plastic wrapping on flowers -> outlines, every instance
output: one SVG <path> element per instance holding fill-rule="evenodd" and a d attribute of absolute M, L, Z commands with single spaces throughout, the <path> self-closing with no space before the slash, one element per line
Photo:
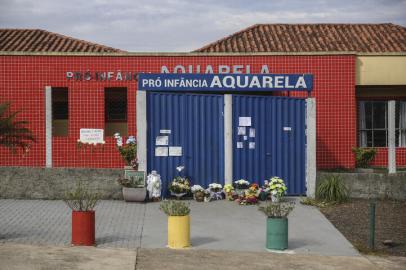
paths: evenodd
<path fill-rule="evenodd" d="M 287 188 L 283 180 L 284 179 L 282 179 L 278 177 L 272 177 L 269 182 L 269 187 L 270 191 L 273 196 L 281 197 L 286 194 Z"/>
<path fill-rule="evenodd" d="M 170 191 L 176 194 L 184 193 L 188 193 L 190 190 L 190 183 L 188 179 L 187 178 L 178 176 L 170 183 L 169 188 Z"/>

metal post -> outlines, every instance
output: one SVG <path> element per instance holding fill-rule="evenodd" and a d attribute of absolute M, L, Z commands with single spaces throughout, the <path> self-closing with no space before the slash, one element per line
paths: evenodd
<path fill-rule="evenodd" d="M 369 245 L 369 249 L 374 250 L 375 246 L 375 217 L 376 203 L 375 201 L 371 201 L 369 204 L 369 237 L 368 241 Z"/>

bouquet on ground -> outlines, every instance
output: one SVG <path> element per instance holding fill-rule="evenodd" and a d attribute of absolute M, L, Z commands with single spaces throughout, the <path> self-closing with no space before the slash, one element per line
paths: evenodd
<path fill-rule="evenodd" d="M 199 202 L 203 202 L 205 197 L 209 194 L 208 193 L 204 188 L 199 185 L 193 185 L 191 188 L 191 190 L 194 196 L 195 200 Z"/>
<path fill-rule="evenodd" d="M 236 191 L 236 195 L 239 197 L 243 196 L 245 192 L 245 190 L 249 188 L 250 184 L 247 180 L 243 179 L 239 179 L 241 180 L 234 181 L 234 187 Z"/>
<path fill-rule="evenodd" d="M 210 183 L 209 186 L 208 190 L 210 193 L 210 199 L 213 200 L 222 200 L 223 198 L 222 185 L 217 183 Z"/>
<path fill-rule="evenodd" d="M 283 197 L 286 194 L 287 188 L 283 180 L 284 179 L 282 179 L 278 177 L 272 177 L 270 180 L 269 185 L 269 189 L 272 197 L 272 201 L 274 201 L 278 202 L 282 196 Z"/>
<path fill-rule="evenodd" d="M 234 188 L 232 184 L 225 184 L 223 188 L 223 190 L 226 195 L 226 196 L 229 200 L 233 200 L 233 198 Z"/>
<path fill-rule="evenodd" d="M 249 205 L 256 204 L 258 201 L 259 192 L 259 188 L 258 184 L 254 183 L 252 184 L 251 184 L 249 188 L 245 190 L 245 191 L 244 195 L 237 199 L 237 202 L 242 205 Z"/>
<path fill-rule="evenodd" d="M 178 176 L 177 177 L 173 179 L 169 186 L 169 189 L 172 195 L 174 195 L 178 197 L 182 196 L 186 194 L 190 191 L 190 182 L 186 177 L 182 177 Z"/>

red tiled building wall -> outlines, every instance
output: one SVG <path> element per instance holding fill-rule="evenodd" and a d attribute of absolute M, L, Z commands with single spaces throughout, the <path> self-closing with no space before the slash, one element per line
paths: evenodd
<path fill-rule="evenodd" d="M 11 101 L 13 110 L 21 111 L 18 118 L 30 121 L 29 127 L 34 133 L 37 140 L 28 153 L 23 156 L 14 155 L 5 149 L 0 148 L 0 166 L 45 166 L 45 87 L 67 87 L 69 94 L 69 137 L 53 137 L 52 152 L 54 167 L 84 167 L 107 168 L 122 167 L 124 164 L 115 148 L 115 140 L 111 137 L 105 137 L 106 144 L 102 147 L 98 146 L 94 149 L 78 149 L 76 145 L 80 128 L 104 128 L 104 88 L 109 87 L 128 87 L 128 135 L 136 135 L 136 98 L 137 84 L 136 80 L 128 81 L 83 81 L 67 80 L 66 71 L 133 72 L 148 72 L 159 73 L 163 64 L 171 70 L 175 65 L 200 65 L 203 71 L 207 65 L 212 65 L 216 73 L 218 65 L 250 65 L 250 73 L 260 73 L 262 65 L 268 65 L 270 73 L 310 73 L 314 75 L 314 90 L 311 94 L 316 97 L 317 113 L 317 160 L 318 168 L 353 168 L 355 163 L 351 149 L 356 145 L 356 109 L 355 86 L 355 55 L 319 56 L 188 56 L 0 56 L 0 102 Z M 398 153 L 398 159 L 402 164 L 406 164 L 405 153 Z M 303 93 L 292 93 L 292 96 L 303 96 Z"/>

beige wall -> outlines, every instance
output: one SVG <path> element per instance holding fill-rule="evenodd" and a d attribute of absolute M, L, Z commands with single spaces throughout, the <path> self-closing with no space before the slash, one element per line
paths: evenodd
<path fill-rule="evenodd" d="M 356 67 L 356 85 L 406 85 L 406 55 L 402 56 L 357 56 Z"/>

